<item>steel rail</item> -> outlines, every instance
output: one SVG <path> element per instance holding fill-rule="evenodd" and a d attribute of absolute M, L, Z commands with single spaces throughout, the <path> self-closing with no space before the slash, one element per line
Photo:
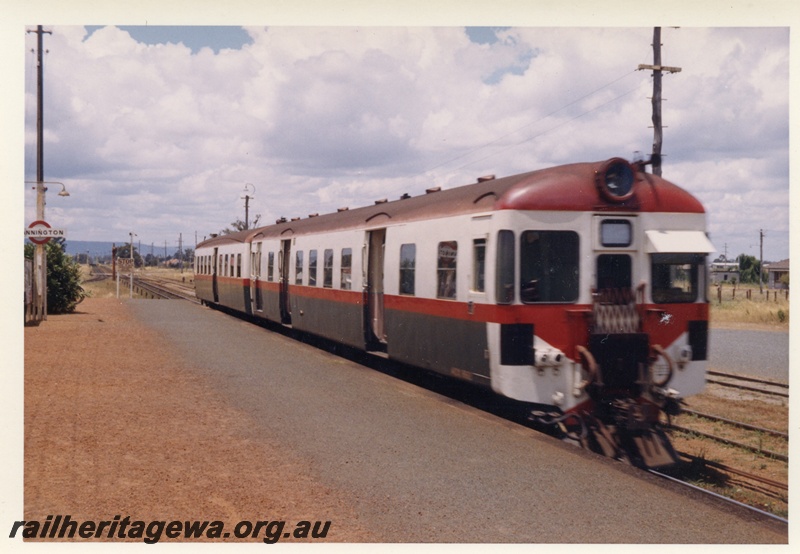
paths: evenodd
<path fill-rule="evenodd" d="M 753 431 L 760 432 L 788 440 L 788 433 L 766 428 L 760 427 L 742 422 L 737 421 L 685 408 L 682 408 L 681 413 L 698 416 L 709 420 L 722 422 L 727 424 L 733 426 Z"/>
<path fill-rule="evenodd" d="M 713 370 L 708 370 L 706 373 L 710 375 L 745 381 L 760 383 L 789 389 L 789 384 L 771 380 L 740 375 Z"/>
<path fill-rule="evenodd" d="M 679 451 L 679 455 L 685 458 L 695 462 L 699 461 L 707 466 L 722 470 L 769 486 L 783 490 L 788 491 L 788 485 L 789 484 L 763 477 L 723 464 L 685 453 Z"/>
<path fill-rule="evenodd" d="M 648 472 L 652 474 L 665 479 L 716 498 L 722 501 L 733 504 L 788 525 L 788 520 L 774 514 L 735 500 L 725 496 L 670 476 L 649 468 Z"/>
<path fill-rule="evenodd" d="M 788 463 L 788 455 L 778 453 L 768 450 L 738 442 L 711 434 L 670 423 L 666 427 L 682 432 L 691 433 L 711 439 L 719 442 L 751 451 L 756 453 L 774 458 Z"/>
<path fill-rule="evenodd" d="M 771 391 L 755 387 L 751 387 L 743 385 L 721 381 L 714 379 L 709 379 L 707 378 L 705 382 L 719 385 L 758 393 L 767 395 L 778 396 L 788 398 L 790 394 L 786 393 L 777 391 Z"/>
<path fill-rule="evenodd" d="M 135 280 L 135 285 L 153 294 L 155 294 L 165 299 L 178 299 L 185 300 L 196 303 L 200 301 L 193 297 L 182 294 L 161 285 L 156 284 L 146 278 L 137 277 Z"/>

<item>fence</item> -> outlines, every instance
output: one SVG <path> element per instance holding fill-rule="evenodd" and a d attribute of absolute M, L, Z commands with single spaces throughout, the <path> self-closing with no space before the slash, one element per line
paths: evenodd
<path fill-rule="evenodd" d="M 764 296 L 763 300 L 768 303 L 771 297 L 774 302 L 778 302 L 779 295 L 784 297 L 787 301 L 789 298 L 789 288 L 776 290 L 764 290 L 763 293 L 759 291 L 759 295 Z M 717 300 L 721 305 L 723 301 L 723 297 L 730 298 L 730 300 L 736 300 L 737 291 L 737 287 L 733 286 L 730 291 L 730 295 L 726 292 L 723 296 L 723 289 L 720 283 L 716 285 L 717 293 Z M 743 292 L 744 298 L 748 300 L 754 300 L 753 296 L 754 289 L 750 288 L 745 288 L 739 292 L 741 300 Z"/>

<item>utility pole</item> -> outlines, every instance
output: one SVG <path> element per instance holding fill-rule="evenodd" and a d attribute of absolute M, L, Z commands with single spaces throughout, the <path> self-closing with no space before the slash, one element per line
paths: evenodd
<path fill-rule="evenodd" d="M 759 275 L 759 283 L 760 293 L 763 294 L 763 283 L 762 279 L 763 261 L 763 245 L 764 233 L 762 228 L 759 232 L 760 236 L 760 252 Z"/>
<path fill-rule="evenodd" d="M 662 97 L 662 71 L 666 71 L 670 73 L 676 73 L 681 71 L 681 67 L 669 67 L 661 65 L 661 27 L 654 27 L 653 43 L 654 61 L 653 65 L 639 64 L 638 70 L 649 69 L 653 70 L 652 120 L 654 129 L 654 137 L 652 157 L 653 174 L 661 176 L 661 152 L 663 136 L 662 129 L 661 107 Z"/>
<path fill-rule="evenodd" d="M 255 187 L 250 183 L 246 183 L 244 188 L 245 195 L 242 199 L 246 200 L 245 201 L 245 230 L 249 230 L 249 201 L 252 197 L 254 200 L 254 196 L 250 196 L 248 189 L 249 186 L 253 188 L 253 195 L 255 191 Z"/>
<path fill-rule="evenodd" d="M 135 264 L 134 260 L 133 247 L 133 237 L 138 235 L 132 232 L 129 233 L 130 237 L 130 298 L 134 297 L 133 296 L 134 264 Z"/>
<path fill-rule="evenodd" d="M 52 31 L 45 31 L 42 26 L 38 25 L 36 30 L 27 30 L 28 33 L 34 32 L 38 35 L 37 40 L 37 147 L 36 212 L 38 221 L 45 221 L 45 193 L 46 189 L 44 181 L 43 160 L 43 58 L 42 54 L 43 46 L 43 34 L 52 34 Z M 38 321 L 47 319 L 47 262 L 44 244 L 35 244 L 33 274 L 35 284 L 34 311 L 34 318 Z"/>

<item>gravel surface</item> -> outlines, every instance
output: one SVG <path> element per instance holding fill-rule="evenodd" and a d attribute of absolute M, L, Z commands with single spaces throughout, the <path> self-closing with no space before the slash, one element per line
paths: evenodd
<path fill-rule="evenodd" d="M 48 514 L 71 514 L 73 519 L 112 519 L 117 513 L 141 519 L 219 519 L 232 524 L 240 520 L 332 520 L 328 542 L 461 542 L 786 543 L 785 530 L 765 525 L 684 493 L 623 465 L 601 459 L 475 409 L 231 317 L 184 302 L 87 299 L 76 315 L 52 316 L 38 328 L 26 328 L 25 419 L 25 516 L 43 519 Z"/>
<path fill-rule="evenodd" d="M 789 333 L 784 331 L 729 329 L 710 329 L 709 346 L 709 367 L 722 371 L 771 379 L 783 382 L 789 382 Z"/>

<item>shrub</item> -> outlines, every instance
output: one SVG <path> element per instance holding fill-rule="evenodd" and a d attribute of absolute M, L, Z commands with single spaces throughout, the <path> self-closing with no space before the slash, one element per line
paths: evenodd
<path fill-rule="evenodd" d="M 87 296 L 81 285 L 80 265 L 64 253 L 62 240 L 50 240 L 45 246 L 47 261 L 47 314 L 57 314 L 73 312 L 78 304 Z M 30 243 L 25 245 L 25 257 L 32 260 L 35 247 Z"/>

